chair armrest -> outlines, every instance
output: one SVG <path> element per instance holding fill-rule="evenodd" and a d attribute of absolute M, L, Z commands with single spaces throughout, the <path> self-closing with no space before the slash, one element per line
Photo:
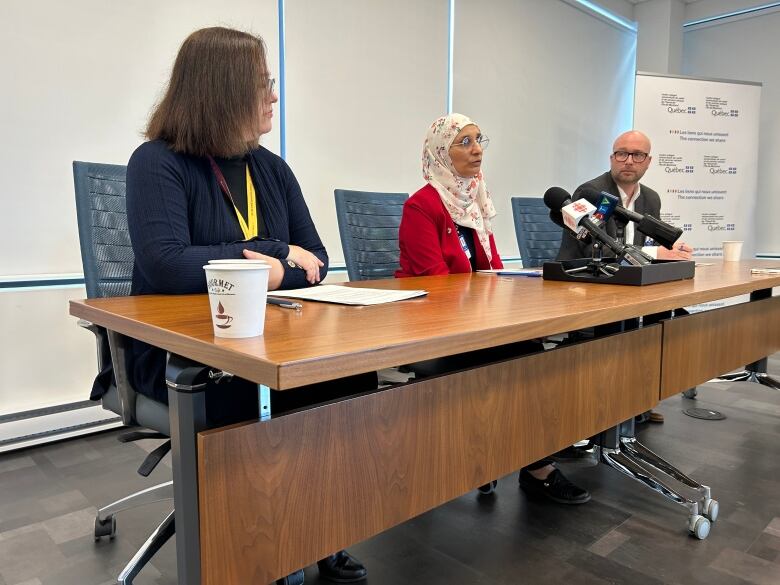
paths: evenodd
<path fill-rule="evenodd" d="M 83 319 L 78 319 L 78 326 L 90 331 L 95 335 L 97 344 L 97 358 L 100 371 L 110 363 L 113 373 L 113 377 L 119 399 L 119 414 L 124 425 L 133 426 L 137 424 L 135 419 L 136 397 L 136 392 L 130 385 L 125 364 L 125 358 L 127 342 L 127 338 L 120 334 L 105 329 Z"/>
<path fill-rule="evenodd" d="M 81 327 L 90 331 L 97 335 L 100 329 L 99 327 L 88 321 L 83 319 L 78 319 L 77 324 Z"/>
<path fill-rule="evenodd" d="M 114 331 L 107 330 L 107 333 L 114 378 L 120 402 L 122 420 L 125 425 L 137 425 L 135 418 L 137 393 L 130 383 L 128 378 L 126 365 L 127 337 Z"/>
<path fill-rule="evenodd" d="M 83 319 L 79 319 L 77 322 L 78 326 L 93 333 L 96 339 L 96 343 L 98 371 L 100 371 L 111 361 L 111 357 L 109 351 L 107 332 L 104 328 L 98 326 L 93 323 Z"/>

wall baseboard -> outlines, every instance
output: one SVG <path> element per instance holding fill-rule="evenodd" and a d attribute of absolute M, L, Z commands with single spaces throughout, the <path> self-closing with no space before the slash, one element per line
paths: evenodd
<path fill-rule="evenodd" d="M 121 419 L 114 413 L 104 410 L 99 403 L 85 401 L 75 403 L 0 416 L 0 453 L 52 442 L 122 426 Z"/>

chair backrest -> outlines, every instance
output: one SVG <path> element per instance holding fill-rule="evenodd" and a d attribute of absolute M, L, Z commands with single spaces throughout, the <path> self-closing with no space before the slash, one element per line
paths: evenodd
<path fill-rule="evenodd" d="M 404 203 L 409 197 L 408 193 L 383 193 L 335 189 L 334 194 L 341 242 L 350 281 L 391 278 L 399 267 L 399 255 L 398 234 Z"/>
<path fill-rule="evenodd" d="M 134 257 L 128 231 L 125 200 L 126 186 L 126 166 L 114 165 L 74 161 L 73 166 L 78 225 L 82 259 L 88 298 L 129 295 L 131 283 Z"/>
<path fill-rule="evenodd" d="M 73 166 L 78 226 L 82 260 L 88 298 L 126 296 L 130 294 L 134 256 L 129 236 L 126 212 L 126 166 L 74 161 Z M 125 425 L 137 424 L 136 417 L 137 394 L 129 383 L 125 366 L 126 338 L 113 332 L 98 333 L 99 345 L 102 336 L 106 336 L 110 352 L 109 357 L 99 351 L 99 360 L 111 360 L 117 397 L 111 391 L 103 399 L 103 407 L 120 414 Z M 102 362 L 99 366 L 101 370 L 108 364 Z"/>
<path fill-rule="evenodd" d="M 524 267 L 535 267 L 542 266 L 544 262 L 554 260 L 559 251 L 562 237 L 562 229 L 549 219 L 549 211 L 541 197 L 512 197 L 511 200 L 516 236 L 522 261 Z"/>

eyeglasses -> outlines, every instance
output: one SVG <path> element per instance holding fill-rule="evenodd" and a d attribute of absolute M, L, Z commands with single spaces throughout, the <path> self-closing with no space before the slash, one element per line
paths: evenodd
<path fill-rule="evenodd" d="M 275 78 L 269 78 L 267 82 L 267 92 L 269 95 L 273 93 L 275 88 L 276 80 Z"/>
<path fill-rule="evenodd" d="M 468 149 L 472 148 L 474 143 L 478 143 L 483 150 L 487 148 L 489 144 L 489 138 L 483 134 L 479 134 L 475 140 L 467 136 L 463 138 L 462 142 L 452 144 L 451 147 L 459 146 Z"/>
<path fill-rule="evenodd" d="M 645 161 L 648 157 L 648 153 L 642 152 L 615 151 L 613 155 L 616 161 L 621 162 L 626 162 L 630 156 L 634 163 L 641 163 Z"/>

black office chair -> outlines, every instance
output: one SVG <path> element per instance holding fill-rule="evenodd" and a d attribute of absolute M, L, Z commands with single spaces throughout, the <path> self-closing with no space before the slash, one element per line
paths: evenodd
<path fill-rule="evenodd" d="M 522 261 L 524 267 L 540 267 L 547 261 L 554 260 L 559 251 L 562 237 L 562 229 L 549 219 L 549 210 L 541 197 L 512 197 L 511 202 L 517 241 Z"/>
<path fill-rule="evenodd" d="M 336 189 L 334 193 L 341 242 L 350 281 L 391 278 L 399 267 L 399 258 L 398 233 L 404 204 L 410 195 L 406 193 L 382 193 Z"/>
<path fill-rule="evenodd" d="M 131 284 L 134 257 L 128 232 L 125 199 L 126 166 L 75 161 L 73 165 L 78 225 L 83 267 L 88 298 L 97 298 L 129 295 Z M 100 397 L 103 408 L 120 415 L 124 425 L 142 427 L 152 431 L 136 430 L 121 435 L 118 440 L 126 442 L 150 438 L 167 438 L 170 434 L 167 406 L 137 393 L 129 383 L 125 366 L 126 337 L 81 320 L 79 324 L 93 332 L 97 339 L 99 370 L 108 380 L 108 391 Z M 116 513 L 137 506 L 173 498 L 172 480 L 127 496 L 98 510 L 95 525 L 95 539 L 105 536 L 113 538 L 116 532 Z M 128 585 L 174 532 L 174 515 L 172 510 L 151 535 L 118 577 L 118 583 Z M 147 456 L 137 472 L 147 477 L 170 449 L 169 439 Z"/>

